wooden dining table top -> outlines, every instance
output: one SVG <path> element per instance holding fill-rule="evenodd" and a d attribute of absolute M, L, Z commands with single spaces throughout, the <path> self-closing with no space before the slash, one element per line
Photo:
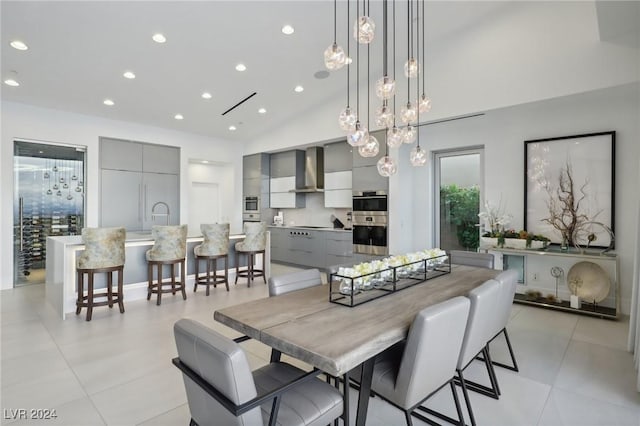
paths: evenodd
<path fill-rule="evenodd" d="M 232 328 L 275 349 L 316 367 L 334 376 L 340 376 L 407 337 L 410 325 L 418 312 L 427 307 L 457 296 L 464 296 L 487 280 L 495 277 L 501 271 L 460 265 L 452 265 L 451 273 L 437 277 L 378 299 L 353 307 L 349 307 L 329 302 L 329 289 L 327 285 L 317 286 L 273 297 L 256 300 L 218 310 L 214 314 L 215 320 Z"/>

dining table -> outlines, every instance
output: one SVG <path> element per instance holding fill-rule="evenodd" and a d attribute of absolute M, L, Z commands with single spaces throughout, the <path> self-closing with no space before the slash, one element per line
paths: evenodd
<path fill-rule="evenodd" d="M 343 377 L 356 367 L 361 366 L 360 387 L 356 417 L 356 425 L 365 426 L 375 357 L 395 344 L 404 340 L 417 313 L 423 309 L 457 296 L 464 296 L 486 281 L 495 277 L 501 271 L 453 264 L 450 273 L 439 276 L 363 304 L 351 307 L 329 302 L 329 293 L 331 286 L 325 284 L 295 291 L 274 297 L 259 299 L 214 311 L 215 320 L 247 336 L 263 343 L 276 351 L 300 360 L 334 377 Z M 348 424 L 348 403 L 345 407 L 345 424 Z"/>

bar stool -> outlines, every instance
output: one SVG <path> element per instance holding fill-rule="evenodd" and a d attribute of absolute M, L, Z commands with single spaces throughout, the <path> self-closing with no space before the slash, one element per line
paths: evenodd
<path fill-rule="evenodd" d="M 194 293 L 197 289 L 198 285 L 206 285 L 206 295 L 209 296 L 211 283 L 215 289 L 218 283 L 225 283 L 227 292 L 229 291 L 228 274 L 229 224 L 226 223 L 222 224 L 201 224 L 200 228 L 204 238 L 203 244 L 194 247 L 195 265 L 195 270 Z M 217 259 L 224 259 L 224 276 L 217 273 Z M 199 274 L 199 267 L 201 259 L 206 261 L 206 275 L 201 277 Z"/>
<path fill-rule="evenodd" d="M 117 228 L 83 228 L 82 233 L 82 239 L 85 246 L 84 252 L 79 255 L 76 262 L 78 287 L 77 291 L 76 316 L 80 313 L 83 307 L 87 307 L 86 321 L 91 321 L 93 306 L 108 306 L 113 309 L 114 302 L 118 304 L 120 313 L 124 313 L 123 296 L 123 271 L 125 260 L 125 241 L 126 233 L 124 227 Z M 106 290 L 99 292 L 94 292 L 94 273 L 107 273 Z M 116 270 L 118 274 L 117 289 L 114 299 L 113 288 L 113 274 Z M 88 274 L 88 284 L 87 295 L 84 295 L 84 274 Z M 94 302 L 96 297 L 106 297 L 106 301 Z"/>
<path fill-rule="evenodd" d="M 267 282 L 264 271 L 266 239 L 266 222 L 246 222 L 244 226 L 245 240 L 235 243 L 235 259 L 236 271 L 235 284 L 237 284 L 238 277 L 246 277 L 248 281 L 249 288 L 252 281 L 257 277 L 263 277 L 266 285 Z M 241 254 L 247 255 L 247 271 L 239 271 L 239 258 Z M 254 269 L 255 258 L 257 254 L 262 254 L 263 269 Z"/>
<path fill-rule="evenodd" d="M 157 305 L 161 305 L 161 299 L 162 293 L 171 293 L 175 295 L 177 291 L 181 291 L 184 300 L 186 300 L 185 283 L 185 268 L 187 225 L 169 226 L 156 226 L 152 226 L 152 235 L 155 241 L 153 247 L 145 253 L 148 264 L 148 289 L 147 300 L 150 300 L 152 293 L 157 294 Z M 171 273 L 171 282 L 163 282 L 163 265 L 169 265 Z M 180 280 L 176 282 L 175 265 L 180 264 Z M 157 272 L 157 279 L 154 283 L 153 276 L 153 271 L 155 265 Z M 169 286 L 171 288 L 162 288 Z"/>

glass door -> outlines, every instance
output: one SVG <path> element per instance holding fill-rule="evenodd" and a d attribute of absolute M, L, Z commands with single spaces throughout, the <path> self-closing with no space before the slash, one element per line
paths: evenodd
<path fill-rule="evenodd" d="M 47 236 L 79 235 L 84 224 L 84 202 L 85 148 L 21 141 L 14 141 L 14 286 L 45 283 L 46 241 Z"/>
<path fill-rule="evenodd" d="M 436 199 L 435 205 L 437 210 L 435 217 L 436 241 L 436 246 L 446 250 L 463 250 L 476 251 L 479 246 L 479 221 L 478 214 L 480 210 L 481 194 L 483 186 L 483 148 L 451 151 L 437 153 L 435 157 L 435 185 L 434 192 Z"/>

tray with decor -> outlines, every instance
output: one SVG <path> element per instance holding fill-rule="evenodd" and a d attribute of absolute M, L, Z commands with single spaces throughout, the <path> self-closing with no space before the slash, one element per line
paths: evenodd
<path fill-rule="evenodd" d="M 329 275 L 330 302 L 352 307 L 380 298 L 428 280 L 451 272 L 450 258 L 445 251 L 438 249 L 427 249 L 422 251 L 389 257 L 384 259 L 361 263 L 350 267 L 339 267 L 338 271 Z"/>

